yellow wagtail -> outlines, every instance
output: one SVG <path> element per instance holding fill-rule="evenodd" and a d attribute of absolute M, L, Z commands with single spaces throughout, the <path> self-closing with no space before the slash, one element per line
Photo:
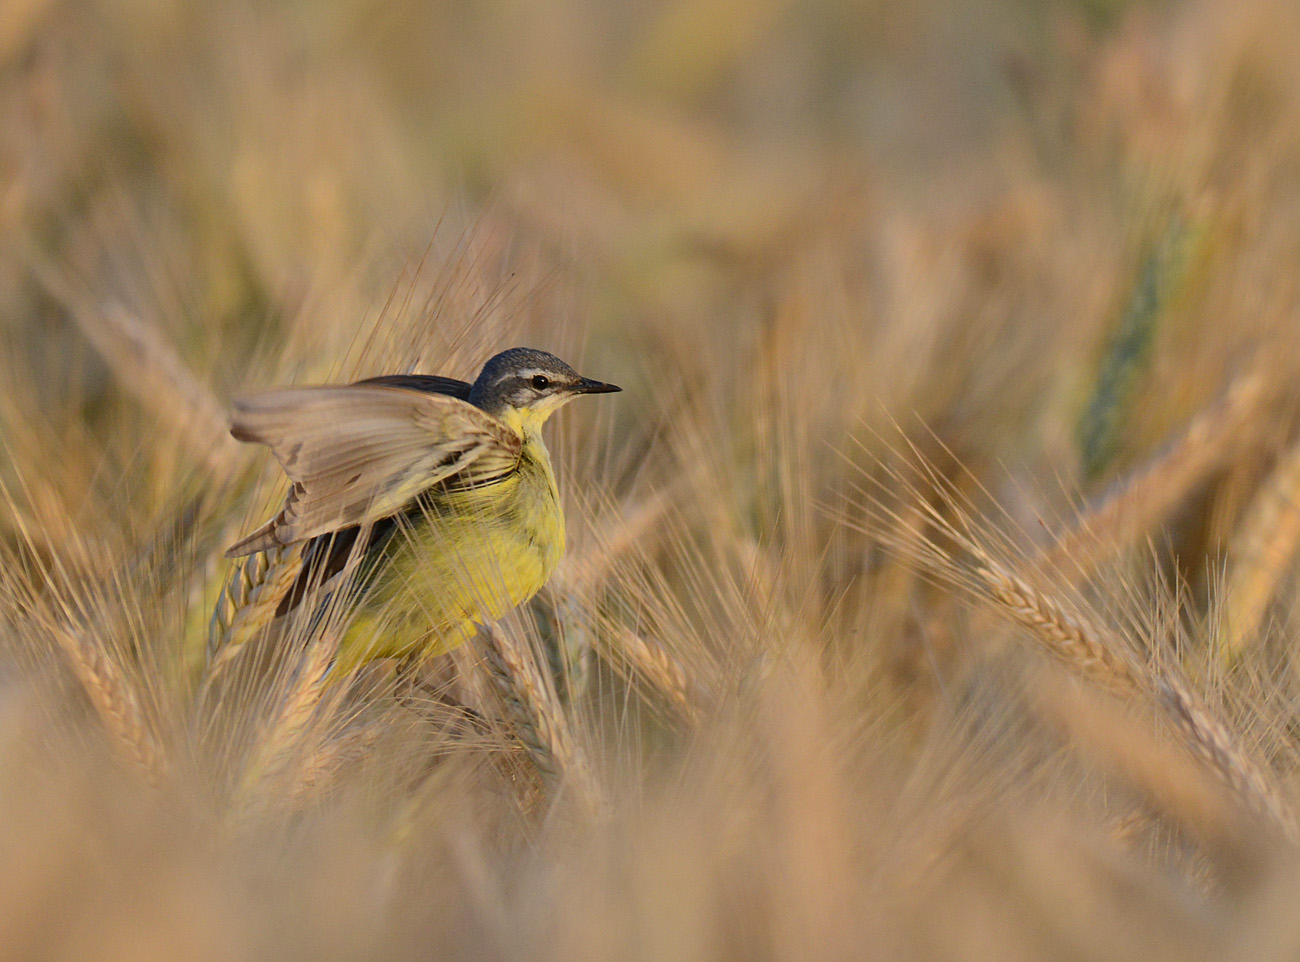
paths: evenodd
<path fill-rule="evenodd" d="M 303 542 L 301 572 L 280 602 L 276 615 L 285 615 L 346 568 L 354 571 L 353 590 L 358 607 L 341 640 L 336 667 L 343 672 L 373 658 L 437 654 L 465 642 L 480 623 L 495 619 L 533 596 L 547 580 L 564 551 L 565 525 L 554 474 L 540 431 L 548 416 L 576 395 L 615 392 L 621 388 L 581 376 L 559 358 L 539 350 L 515 348 L 491 357 L 473 383 L 427 375 L 388 375 L 347 385 L 282 388 L 237 400 L 231 433 L 240 441 L 267 444 L 293 483 L 285 504 L 276 516 L 226 551 L 229 558 Z"/>

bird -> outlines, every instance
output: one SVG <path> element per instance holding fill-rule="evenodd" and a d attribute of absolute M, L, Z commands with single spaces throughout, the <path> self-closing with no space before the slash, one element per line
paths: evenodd
<path fill-rule="evenodd" d="M 277 388 L 237 399 L 230 432 L 239 441 L 267 446 L 292 483 L 283 507 L 274 517 L 226 550 L 234 558 L 301 544 L 302 568 L 279 602 L 275 617 L 283 619 L 305 604 L 315 613 L 341 601 L 331 586 L 348 585 L 342 598 L 349 610 L 334 667 L 343 673 L 377 658 L 418 659 L 448 651 L 467 641 L 482 626 L 535 596 L 553 572 L 565 549 L 565 521 L 554 471 L 541 431 L 549 416 L 576 396 L 621 391 L 616 385 L 584 377 L 553 353 L 519 346 L 491 356 L 472 383 L 433 375 L 392 373 L 347 384 Z"/>

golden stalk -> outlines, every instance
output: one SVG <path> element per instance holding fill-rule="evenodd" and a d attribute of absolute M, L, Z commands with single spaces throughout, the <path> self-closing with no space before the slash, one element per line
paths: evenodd
<path fill-rule="evenodd" d="M 1118 700 L 1093 692 L 1085 686 L 1070 683 L 1057 672 L 1036 671 L 1029 690 L 1032 709 L 1074 747 L 1141 793 L 1151 807 L 1131 812 L 1115 830 L 1139 828 L 1147 812 L 1162 813 L 1210 844 L 1231 848 L 1244 836 L 1233 797 L 1201 762 L 1160 736 Z"/>
<path fill-rule="evenodd" d="M 592 813 L 603 807 L 603 796 L 595 777 L 573 734 L 554 692 L 538 668 L 535 658 L 496 624 L 488 624 L 479 634 L 481 650 L 494 693 L 504 709 L 517 738 L 526 749 L 544 780 L 561 783 L 574 789 L 581 803 Z"/>
<path fill-rule="evenodd" d="M 238 561 L 214 608 L 209 627 L 205 688 L 229 666 L 251 639 L 271 622 L 280 600 L 299 573 L 302 563 L 301 552 L 294 546 L 285 546 L 247 556 Z"/>
<path fill-rule="evenodd" d="M 174 426 L 179 442 L 188 446 L 192 455 L 213 471 L 223 475 L 229 468 L 235 445 L 228 432 L 228 423 L 223 407 L 196 377 L 163 332 L 118 302 L 98 304 L 67 275 L 38 255 L 30 263 L 47 290 L 63 305 L 75 323 L 112 371 L 120 387 L 153 414 L 161 424 Z"/>
<path fill-rule="evenodd" d="M 990 595 L 1013 621 L 1025 627 L 1045 648 L 1075 672 L 1119 695 L 1146 694 L 1163 706 L 1186 747 L 1250 809 L 1273 822 L 1289 840 L 1300 840 L 1300 831 L 1293 807 L 1285 800 L 1270 772 L 1256 763 L 1191 690 L 1173 676 L 1152 674 L 1124 655 L 1124 640 L 1086 620 L 1070 607 L 1006 571 L 980 551 L 982 564 L 975 569 Z"/>
<path fill-rule="evenodd" d="M 1117 694 L 1130 694 L 1140 687 L 1133 668 L 1117 646 L 1106 642 L 1103 634 L 1078 614 L 985 556 L 975 570 L 991 596 L 1011 619 L 1025 627 L 1053 654 L 1082 676 Z"/>
<path fill-rule="evenodd" d="M 1051 544 L 1034 564 L 1035 568 L 1054 570 L 1072 581 L 1083 581 L 1104 563 L 1165 518 L 1201 480 L 1258 439 L 1261 411 L 1272 398 L 1264 375 L 1254 370 L 1235 379 L 1221 400 L 1196 416 L 1186 430 L 1165 451 L 1127 477 L 1122 484 Z"/>
<path fill-rule="evenodd" d="M 606 526 L 593 539 L 595 547 L 566 560 L 560 571 L 553 575 L 547 591 L 561 601 L 556 604 L 557 612 L 573 605 L 575 599 L 596 589 L 609 577 L 614 562 L 622 555 L 637 546 L 642 546 L 673 505 L 671 492 L 665 489 L 653 492 L 620 514 L 617 522 Z M 692 682 L 684 666 L 663 645 L 648 639 L 621 625 L 613 625 L 613 640 L 605 644 L 607 656 L 615 668 L 641 678 L 655 689 L 689 721 L 697 721 L 700 708 L 700 688 Z"/>
<path fill-rule="evenodd" d="M 691 723 L 698 721 L 702 706 L 699 688 L 691 680 L 684 666 L 661 644 L 621 625 L 615 627 L 616 665 L 622 661 L 632 674 L 646 681 Z"/>
<path fill-rule="evenodd" d="M 101 647 L 88 640 L 83 632 L 69 627 L 53 626 L 53 632 L 59 647 L 120 753 L 143 772 L 154 785 L 160 784 L 166 775 L 168 767 L 165 753 L 151 726 L 131 685 Z"/>
<path fill-rule="evenodd" d="M 346 766 L 367 756 L 372 750 L 382 734 L 382 726 L 376 722 L 369 722 L 349 729 L 323 741 L 312 750 L 311 754 L 303 758 L 296 771 L 293 785 L 288 791 L 286 800 L 291 806 L 300 804 L 313 796 L 318 796 L 329 788 Z"/>
<path fill-rule="evenodd" d="M 636 547 L 643 547 L 672 504 L 672 500 L 668 491 L 656 491 L 618 514 L 617 521 L 605 526 L 592 537 L 593 546 L 580 553 L 567 557 L 551 580 L 551 585 L 572 592 L 587 592 L 598 586 L 608 577 L 612 565 L 620 556 Z"/>
<path fill-rule="evenodd" d="M 1293 806 L 1283 796 L 1272 777 L 1245 754 L 1225 725 L 1210 713 L 1197 696 L 1175 677 L 1167 676 L 1156 680 L 1158 700 L 1164 705 L 1188 747 L 1241 799 L 1254 811 L 1277 826 L 1290 842 L 1300 841 L 1300 824 Z"/>
<path fill-rule="evenodd" d="M 313 718 L 322 702 L 322 696 L 328 687 L 327 680 L 341 637 L 337 630 L 330 630 L 311 643 L 303 654 L 288 689 L 281 699 L 275 716 L 261 738 L 246 769 L 240 794 L 244 805 L 257 804 L 269 797 L 274 789 L 297 780 L 298 771 L 305 760 L 304 746 Z"/>
<path fill-rule="evenodd" d="M 1291 568 L 1300 544 L 1300 445 L 1286 453 L 1249 504 L 1228 554 L 1227 581 L 1219 626 L 1218 651 L 1225 662 L 1230 663 L 1238 659 L 1255 640 L 1264 617 L 1282 579 Z"/>

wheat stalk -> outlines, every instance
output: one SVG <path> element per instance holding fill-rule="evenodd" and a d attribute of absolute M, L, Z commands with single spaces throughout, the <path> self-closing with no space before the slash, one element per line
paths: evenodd
<path fill-rule="evenodd" d="M 929 537 L 904 539 L 898 546 L 918 563 L 994 602 L 996 611 L 1022 627 L 1052 655 L 1077 674 L 1118 695 L 1150 697 L 1163 707 L 1184 745 L 1251 810 L 1263 815 L 1291 839 L 1300 839 L 1295 812 L 1277 788 L 1271 772 L 1254 762 L 1228 731 L 1180 681 L 1154 673 L 1130 655 L 1127 641 L 1083 616 L 1075 606 L 1065 603 L 996 559 L 981 544 L 961 504 L 955 505 L 962 518 L 954 522 L 923 500 L 918 502 L 923 513 L 959 548 L 973 556 L 973 563 L 961 563 L 950 548 Z M 1254 377 L 1238 382 L 1225 403 L 1233 415 L 1219 414 L 1209 420 L 1220 427 L 1225 420 L 1234 421 L 1259 403 L 1263 380 Z M 1045 566 L 1042 560 L 1072 549 L 1069 538 L 1022 570 L 1060 569 L 1060 565 Z M 1202 419 L 1201 426 L 1190 431 L 1184 445 L 1196 446 L 1196 439 L 1209 431 Z M 1105 529 L 1129 509 L 1116 506 L 1106 513 Z M 1156 482 L 1158 473 L 1144 475 L 1140 488 Z M 881 508 L 886 519 L 897 517 Z M 1075 533 L 1092 528 L 1084 523 Z"/>
<path fill-rule="evenodd" d="M 1121 425 L 1133 402 L 1141 375 L 1149 365 L 1156 330 L 1172 294 L 1178 289 L 1183 278 L 1181 269 L 1182 239 L 1186 231 L 1182 218 L 1175 215 L 1169 218 L 1162 237 L 1149 248 L 1142 258 L 1125 304 L 1108 336 L 1108 342 L 1098 369 L 1091 397 L 1080 420 L 1077 432 L 1084 474 L 1091 477 L 1101 473 L 1119 446 Z"/>
<path fill-rule="evenodd" d="M 1130 694 L 1140 687 L 1132 666 L 1117 645 L 1106 643 L 1103 634 L 1078 614 L 1018 576 L 1013 574 L 985 555 L 975 572 L 984 584 L 989 594 L 1012 620 L 1028 629 L 1048 650 L 1081 675 L 1118 694 Z"/>
<path fill-rule="evenodd" d="M 1149 804 L 1130 814 L 1116 827 L 1138 828 L 1150 814 L 1164 814 L 1213 845 L 1229 848 L 1243 836 L 1235 798 L 1201 760 L 1165 739 L 1119 701 L 1063 678 L 1059 670 L 1033 672 L 1028 692 L 1033 710 L 1075 748 L 1139 791 Z"/>
<path fill-rule="evenodd" d="M 1282 578 L 1290 569 L 1300 545 L 1300 445 L 1286 453 L 1248 506 L 1228 554 L 1228 575 L 1216 646 L 1225 661 L 1231 663 L 1240 657 L 1257 636 L 1260 625 Z"/>
<path fill-rule="evenodd" d="M 1164 708 L 1186 747 L 1212 771 L 1248 808 L 1270 820 L 1289 840 L 1300 840 L 1300 831 L 1294 809 L 1283 797 L 1270 773 L 1256 763 L 1188 687 L 1171 675 L 1158 675 L 1139 668 L 1124 652 L 1123 640 L 1079 615 L 1072 608 L 1007 571 L 976 548 L 981 563 L 975 570 L 988 592 L 1010 619 L 1025 627 L 1052 654 L 1077 673 L 1120 695 L 1144 694 L 1154 697 Z"/>
<path fill-rule="evenodd" d="M 1220 777 L 1225 784 L 1254 811 L 1280 828 L 1284 835 L 1292 842 L 1300 841 L 1300 822 L 1293 807 L 1283 796 L 1272 777 L 1250 759 L 1239 746 L 1226 726 L 1209 712 L 1199 698 L 1174 676 L 1156 678 L 1156 690 L 1160 703 L 1165 706 L 1189 748 Z"/>
<path fill-rule="evenodd" d="M 87 639 L 84 631 L 54 624 L 52 631 L 58 646 L 120 753 L 144 773 L 154 785 L 160 784 L 166 775 L 168 767 L 165 754 L 149 723 L 136 694 L 124 675 L 100 646 Z"/>
<path fill-rule="evenodd" d="M 632 673 L 650 683 L 688 721 L 695 724 L 699 719 L 704 699 L 699 686 L 693 683 L 684 666 L 663 645 L 621 625 L 614 626 L 614 643 L 619 661 L 625 663 Z"/>
<path fill-rule="evenodd" d="M 560 689 L 567 704 L 575 704 L 586 694 L 591 678 L 594 656 L 589 628 L 582 616 L 582 604 L 579 598 L 562 583 L 550 587 L 545 596 L 549 603 L 546 607 L 546 615 L 553 645 L 548 645 L 547 651 L 552 677 L 562 681 Z"/>
<path fill-rule="evenodd" d="M 279 602 L 301 570 L 301 553 L 296 546 L 281 546 L 239 559 L 215 605 L 209 627 L 205 688 L 210 687 L 213 682 L 233 661 L 252 638 L 272 621 Z"/>
<path fill-rule="evenodd" d="M 546 781 L 562 783 L 574 789 L 581 803 L 592 813 L 603 807 L 603 795 L 592 771 L 573 734 L 552 687 L 539 671 L 535 658 L 520 644 L 513 640 L 496 624 L 489 624 L 479 632 L 480 648 L 492 688 L 521 744 L 526 748 L 538 771 Z"/>
<path fill-rule="evenodd" d="M 291 807 L 300 805 L 311 796 L 317 796 L 326 791 L 348 765 L 365 757 L 371 752 L 383 733 L 383 725 L 373 721 L 353 727 L 335 736 L 323 740 L 297 766 L 293 783 L 286 793 L 286 802 Z"/>
<path fill-rule="evenodd" d="M 585 692 L 591 673 L 593 652 L 591 634 L 576 616 L 583 597 L 589 597 L 601 587 L 609 577 L 617 560 L 629 551 L 644 547 L 654 529 L 661 521 L 673 503 L 668 490 L 657 490 L 617 513 L 614 519 L 594 532 L 586 550 L 566 556 L 559 570 L 551 576 L 546 593 L 553 599 L 551 607 L 556 636 L 561 642 L 565 688 L 571 700 L 576 700 Z M 644 675 L 653 682 L 659 675 L 654 666 L 648 666 Z M 644 650 L 620 652 L 627 660 L 634 661 Z"/>
<path fill-rule="evenodd" d="M 647 540 L 666 515 L 673 503 L 670 491 L 654 491 L 639 502 L 619 511 L 614 522 L 608 523 L 592 535 L 590 548 L 580 553 L 567 556 L 562 563 L 561 568 L 551 579 L 551 585 L 563 585 L 569 592 L 584 593 L 594 590 L 607 578 L 615 561 L 630 550 L 644 547 Z"/>
<path fill-rule="evenodd" d="M 179 443 L 187 446 L 194 457 L 218 474 L 226 473 L 233 462 L 229 456 L 235 449 L 235 443 L 228 433 L 228 423 L 222 406 L 196 377 L 163 332 L 118 302 L 96 304 L 90 293 L 44 257 L 34 254 L 29 262 L 46 289 L 65 309 L 114 374 L 120 387 L 156 417 L 159 423 L 174 426 Z"/>
<path fill-rule="evenodd" d="M 1072 581 L 1084 581 L 1098 566 L 1162 520 L 1205 477 L 1257 439 L 1261 411 L 1272 398 L 1265 376 L 1256 370 L 1236 377 L 1220 401 L 1197 415 L 1183 433 L 1164 452 L 1127 477 L 1102 502 L 1079 519 L 1073 527 L 1058 537 L 1034 564 L 1039 569 L 1054 569 Z"/>
<path fill-rule="evenodd" d="M 239 794 L 244 807 L 265 803 L 277 789 L 297 779 L 304 760 L 304 743 L 328 685 L 328 676 L 341 639 L 341 632 L 332 628 L 308 645 L 270 723 L 247 766 Z M 335 686 L 333 698 L 338 699 L 344 686 Z"/>

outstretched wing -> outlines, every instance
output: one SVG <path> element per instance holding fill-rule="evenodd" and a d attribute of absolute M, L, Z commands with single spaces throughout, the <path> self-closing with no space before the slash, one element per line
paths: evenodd
<path fill-rule="evenodd" d="M 293 483 L 284 507 L 271 521 L 228 549 L 227 557 L 237 557 L 392 516 L 423 490 L 441 481 L 469 487 L 489 483 L 514 470 L 520 460 L 522 439 L 497 418 L 455 397 L 385 384 L 363 384 L 290 388 L 268 391 L 236 401 L 231 434 L 239 440 L 268 445 Z"/>
<path fill-rule="evenodd" d="M 392 374 L 372 377 L 354 383 L 371 384 L 412 389 L 428 393 L 443 394 L 464 400 L 468 399 L 472 388 L 471 384 L 461 380 L 435 375 L 413 374 Z"/>

